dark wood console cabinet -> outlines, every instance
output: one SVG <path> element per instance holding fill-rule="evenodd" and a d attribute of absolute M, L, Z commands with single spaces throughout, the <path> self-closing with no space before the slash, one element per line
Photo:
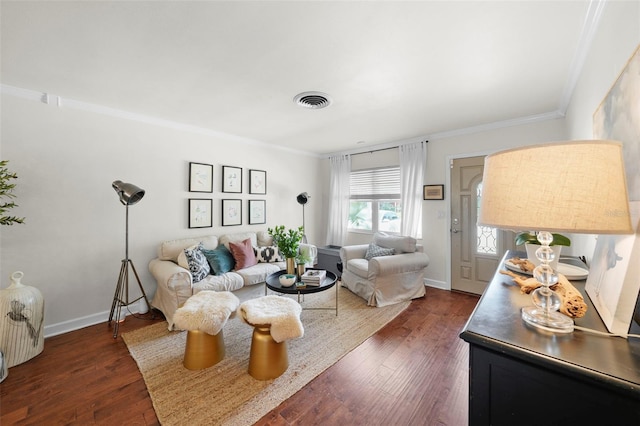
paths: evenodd
<path fill-rule="evenodd" d="M 569 334 L 550 334 L 526 325 L 519 316 L 521 308 L 530 304 L 530 296 L 521 294 L 517 285 L 507 276 L 497 272 L 484 293 L 462 332 L 460 337 L 469 343 L 469 425 L 582 425 L 640 425 L 640 338 L 603 337 L 577 330 Z M 588 305 L 588 311 L 585 317 L 575 320 L 576 325 L 606 332 L 606 328 L 585 292 L 584 281 L 571 281 L 582 293 Z M 499 268 L 504 268 L 504 260 L 521 253 L 507 252 Z"/>

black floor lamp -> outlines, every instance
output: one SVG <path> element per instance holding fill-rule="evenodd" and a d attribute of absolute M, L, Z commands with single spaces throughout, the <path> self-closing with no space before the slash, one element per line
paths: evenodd
<path fill-rule="evenodd" d="M 307 192 L 302 192 L 304 193 L 300 193 L 297 197 L 297 202 L 302 205 L 303 215 L 303 229 L 304 233 L 303 235 L 302 242 L 306 244 L 307 242 L 306 232 L 305 221 L 304 207 L 305 205 L 311 197 L 309 196 Z"/>
<path fill-rule="evenodd" d="M 117 338 L 119 323 L 121 320 L 121 311 L 123 306 L 127 307 L 143 298 L 150 309 L 149 302 L 133 263 L 129 258 L 128 249 L 128 207 L 140 201 L 145 194 L 144 190 L 130 183 L 124 183 L 119 180 L 112 182 L 112 186 L 118 195 L 121 203 L 125 206 L 126 216 L 125 249 L 125 259 L 123 259 L 109 317 L 109 327 L 113 320 L 115 324 L 113 337 Z M 129 264 L 133 271 L 142 295 L 135 300 L 129 301 L 129 296 L 128 292 L 129 284 Z"/>

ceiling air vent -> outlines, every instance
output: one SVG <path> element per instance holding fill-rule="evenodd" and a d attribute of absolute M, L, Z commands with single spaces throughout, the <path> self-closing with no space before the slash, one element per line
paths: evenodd
<path fill-rule="evenodd" d="M 330 97 L 326 94 L 321 92 L 304 92 L 295 96 L 293 100 L 297 105 L 307 108 L 315 109 L 319 109 L 324 108 L 330 105 L 331 101 Z"/>

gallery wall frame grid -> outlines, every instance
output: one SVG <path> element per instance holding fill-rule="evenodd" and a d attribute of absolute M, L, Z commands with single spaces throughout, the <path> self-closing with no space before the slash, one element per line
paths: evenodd
<path fill-rule="evenodd" d="M 221 222 L 222 226 L 234 226 L 242 224 L 242 199 L 221 199 Z"/>
<path fill-rule="evenodd" d="M 249 169 L 249 194 L 253 194 L 266 195 L 267 191 L 267 173 L 263 170 Z"/>
<path fill-rule="evenodd" d="M 266 224 L 266 200 L 248 200 L 248 225 L 262 224 Z"/>
<path fill-rule="evenodd" d="M 203 163 L 189 162 L 189 192 L 200 192 L 213 193 L 213 165 Z"/>
<path fill-rule="evenodd" d="M 188 201 L 188 228 L 205 228 L 212 227 L 212 207 L 213 201 L 212 199 L 190 198 Z"/>
<path fill-rule="evenodd" d="M 226 166 L 222 166 L 222 193 L 242 193 L 242 167 Z"/>

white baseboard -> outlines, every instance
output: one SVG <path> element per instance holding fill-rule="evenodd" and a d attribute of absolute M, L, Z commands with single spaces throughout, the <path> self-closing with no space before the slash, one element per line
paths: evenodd
<path fill-rule="evenodd" d="M 107 322 L 109 317 L 110 311 L 106 311 L 66 321 L 60 323 L 49 325 L 44 327 L 44 337 L 47 338 L 73 331 L 90 326 L 102 323 L 104 323 L 105 330 L 107 330 Z M 126 312 L 127 315 L 140 313 L 137 305 L 132 305 L 129 311 Z M 123 306 L 123 311 L 126 310 Z"/>
<path fill-rule="evenodd" d="M 424 281 L 425 286 L 427 286 L 445 290 L 450 290 L 446 282 L 436 280 L 428 279 L 425 278 Z"/>

